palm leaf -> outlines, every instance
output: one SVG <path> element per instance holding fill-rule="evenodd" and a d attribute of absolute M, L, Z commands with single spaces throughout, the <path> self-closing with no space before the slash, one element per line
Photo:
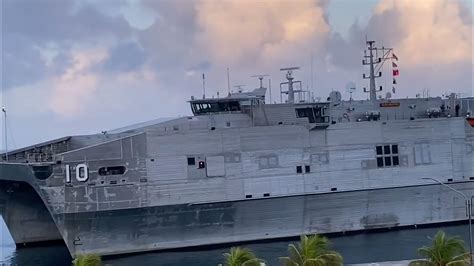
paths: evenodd
<path fill-rule="evenodd" d="M 418 253 L 425 258 L 429 262 L 433 265 L 466 265 L 467 261 L 469 258 L 469 254 L 466 254 L 466 251 L 463 240 L 458 237 L 447 237 L 443 231 L 438 231 L 434 237 L 435 238 L 429 238 L 432 242 L 432 246 L 429 247 L 425 246 L 418 249 Z"/>
<path fill-rule="evenodd" d="M 343 265 L 343 260 L 342 256 L 338 253 L 334 251 L 329 250 L 330 243 L 328 239 L 324 237 L 317 235 L 312 235 L 308 236 L 304 235 L 301 237 L 297 247 L 293 244 L 288 245 L 288 250 L 289 256 L 280 258 L 283 265 L 290 266 L 318 266 L 322 265 L 327 266 L 336 266 Z"/>
<path fill-rule="evenodd" d="M 224 253 L 225 261 L 224 265 L 229 266 L 259 266 L 260 262 L 264 262 L 262 260 L 258 259 L 250 249 L 237 247 L 232 247 L 229 253 Z"/>
<path fill-rule="evenodd" d="M 100 256 L 95 254 L 90 254 L 88 255 L 80 255 L 73 260 L 73 265 L 76 266 L 99 266 L 102 264 Z"/>

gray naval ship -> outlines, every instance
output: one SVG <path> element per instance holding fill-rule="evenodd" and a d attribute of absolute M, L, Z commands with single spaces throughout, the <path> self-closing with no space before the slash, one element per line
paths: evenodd
<path fill-rule="evenodd" d="M 107 255 L 297 236 L 310 233 L 333 233 L 465 221 L 469 212 L 464 199 L 430 178 L 439 179 L 469 196 L 474 195 L 474 121 L 470 116 L 474 98 L 452 95 L 441 97 L 422 97 L 398 99 L 382 96 L 375 84 L 377 68 L 387 58 L 375 57 L 378 51 L 373 42 L 367 42 L 368 51 L 363 62 L 369 66 L 369 100 L 342 100 L 339 92 L 333 91 L 327 101 L 304 100 L 293 74 L 294 68 L 284 69 L 287 81 L 281 84 L 282 104 L 265 103 L 266 88 L 262 86 L 250 92 L 235 92 L 224 98 L 190 99 L 193 115 L 118 131 L 92 135 L 69 136 L 5 153 L 0 164 L 0 211 L 16 244 L 20 245 L 62 239 L 73 256 L 91 253 Z"/>

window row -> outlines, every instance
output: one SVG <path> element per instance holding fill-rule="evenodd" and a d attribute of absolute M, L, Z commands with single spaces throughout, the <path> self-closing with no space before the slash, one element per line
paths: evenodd
<path fill-rule="evenodd" d="M 377 145 L 376 148 L 376 154 L 377 166 L 378 168 L 387 167 L 398 166 L 399 164 L 399 158 L 398 145 L 396 144 L 387 144 L 383 145 Z"/>
<path fill-rule="evenodd" d="M 303 166 L 296 166 L 296 173 L 299 174 L 303 173 Z M 310 173 L 311 171 L 311 167 L 309 165 L 305 165 L 304 167 L 305 173 Z"/>

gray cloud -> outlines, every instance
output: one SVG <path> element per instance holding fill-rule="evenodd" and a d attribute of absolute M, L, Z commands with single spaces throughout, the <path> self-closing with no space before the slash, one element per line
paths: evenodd
<path fill-rule="evenodd" d="M 110 52 L 109 58 L 105 63 L 105 67 L 107 70 L 118 71 L 131 71 L 137 69 L 143 65 L 146 59 L 146 54 L 143 48 L 142 48 L 135 42 L 125 42 L 119 44 L 113 48 Z"/>
<path fill-rule="evenodd" d="M 411 2 L 403 0 L 398 1 L 380 0 L 386 8 L 374 12 L 367 27 L 354 23 L 347 34 L 334 33 L 328 23 L 326 11 L 328 1 L 297 1 L 290 13 L 285 3 L 258 1 L 227 1 L 214 3 L 203 1 L 165 1 L 145 0 L 141 2 L 109 1 L 96 3 L 92 1 L 28 0 L 5 0 L 3 13 L 4 19 L 4 85 L 10 88 L 7 105 L 13 106 L 11 115 L 21 126 L 22 132 L 28 132 L 28 128 L 36 126 L 35 121 L 48 121 L 50 130 L 41 136 L 35 136 L 35 141 L 65 134 L 86 133 L 85 123 L 89 133 L 158 117 L 189 114 L 189 106 L 185 101 L 192 95 L 202 95 L 201 73 L 206 73 L 207 95 L 215 95 L 218 89 L 223 96 L 227 90 L 226 67 L 231 69 L 231 85 L 246 84 L 245 90 L 255 88 L 259 82 L 250 75 L 261 73 L 271 74 L 273 89 L 273 100 L 279 99 L 278 87 L 284 76 L 278 68 L 295 65 L 303 68 L 294 74 L 307 88 L 313 75 L 316 94 L 325 100 L 331 89 L 343 90 L 348 81 L 356 82 L 359 89 L 355 97 L 366 98 L 361 89 L 367 84 L 361 77 L 363 70 L 361 63 L 366 35 L 381 45 L 394 47 L 399 54 L 401 75 L 399 79 L 401 96 L 414 95 L 416 90 L 426 87 L 433 88 L 432 94 L 446 90 L 470 88 L 472 63 L 449 61 L 459 55 L 446 56 L 439 40 L 434 40 L 432 55 L 440 54 L 438 65 L 434 59 L 418 66 L 417 61 L 426 62 L 429 39 L 423 39 L 419 50 L 407 49 L 418 45 L 405 42 L 414 34 L 423 35 L 416 24 L 438 19 L 442 27 L 446 16 L 439 11 L 434 18 L 425 13 L 417 23 L 409 7 L 399 8 L 389 6 L 391 2 Z M 135 10 L 150 9 L 155 16 L 154 23 L 146 29 L 131 28 L 122 9 L 129 5 L 140 6 Z M 44 97 L 44 102 L 59 95 L 53 108 L 22 113 L 25 97 Z M 472 13 L 450 3 L 451 12 L 448 18 L 453 21 L 457 18 L 452 10 L 459 8 L 460 25 L 472 24 Z M 61 116 L 60 102 L 66 106 L 87 100 L 87 108 L 70 109 L 70 117 Z M 21 137 L 26 145 L 34 138 L 25 133 Z M 455 40 L 472 39 L 472 35 L 461 36 L 454 34 Z M 464 46 L 457 46 L 453 49 L 463 51 Z M 454 33 L 459 28 L 450 25 Z M 436 27 L 427 24 L 429 31 Z M 414 56 L 422 59 L 409 61 Z M 32 93 L 38 89 L 45 93 Z M 311 73 L 311 57 L 314 65 Z"/>
<path fill-rule="evenodd" d="M 44 75 L 46 71 L 46 66 L 38 49 L 34 49 L 25 36 L 17 34 L 4 34 L 2 53 L 3 61 L 3 66 L 2 71 L 3 81 L 2 85 L 5 90 L 14 86 L 19 86 L 40 80 Z"/>
<path fill-rule="evenodd" d="M 4 61 L 3 75 L 4 79 L 3 88 L 8 89 L 14 86 L 31 84 L 41 80 L 51 71 L 61 71 L 48 68 L 44 56 L 55 56 L 51 54 L 47 55 L 50 46 L 54 46 L 54 53 L 61 55 L 58 59 L 54 59 L 54 63 L 61 63 L 55 67 L 62 67 L 69 61 L 66 57 L 69 50 L 73 47 L 79 45 L 99 45 L 102 39 L 110 38 L 125 39 L 131 36 L 131 30 L 126 20 L 122 17 L 117 16 L 113 17 L 103 15 L 91 5 L 79 5 L 74 1 L 44 0 L 34 1 L 18 0 L 20 1 L 4 0 L 2 8 L 3 25 L 2 32 L 3 45 L 2 50 Z"/>

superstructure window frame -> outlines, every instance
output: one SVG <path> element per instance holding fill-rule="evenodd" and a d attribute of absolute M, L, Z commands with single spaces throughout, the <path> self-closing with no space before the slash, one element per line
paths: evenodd
<path fill-rule="evenodd" d="M 376 145 L 375 151 L 377 168 L 379 168 L 396 167 L 400 165 L 399 150 L 399 146 L 400 145 L 391 143 L 392 144 L 382 144 Z"/>
<path fill-rule="evenodd" d="M 299 118 L 308 118 L 308 122 L 311 123 L 329 123 L 329 118 L 326 114 L 324 106 L 313 106 L 311 107 L 303 107 L 297 108 L 295 109 L 296 117 Z"/>
<path fill-rule="evenodd" d="M 211 113 L 228 112 L 232 112 L 241 111 L 241 106 L 239 101 L 235 100 L 236 101 L 225 101 L 219 102 L 215 101 L 203 102 L 192 102 L 191 104 L 191 108 L 194 114 L 204 114 Z"/>
<path fill-rule="evenodd" d="M 106 167 L 102 167 L 98 169 L 98 175 L 101 176 L 121 175 L 123 175 L 126 173 L 127 169 L 125 166 L 110 166 Z"/>

